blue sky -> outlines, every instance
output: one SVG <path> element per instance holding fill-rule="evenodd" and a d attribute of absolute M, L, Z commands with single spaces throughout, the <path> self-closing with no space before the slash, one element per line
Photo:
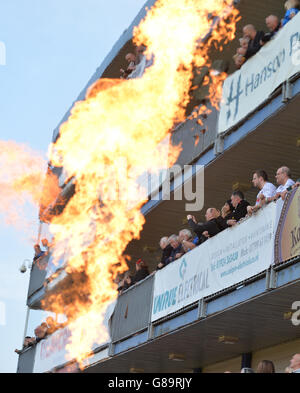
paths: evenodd
<path fill-rule="evenodd" d="M 6 47 L 6 65 L 2 65 L 0 56 L 0 140 L 12 140 L 28 144 L 34 149 L 46 153 L 53 131 L 96 69 L 122 33 L 130 24 L 146 0 L 62 0 L 0 0 L 0 48 Z M 12 228 L 5 226 L 0 215 L 0 372 L 16 372 L 18 356 L 14 352 L 14 348 L 21 348 L 26 314 L 26 301 L 29 273 L 21 274 L 18 270 L 24 259 L 33 259 L 33 249 L 21 233 Z"/>

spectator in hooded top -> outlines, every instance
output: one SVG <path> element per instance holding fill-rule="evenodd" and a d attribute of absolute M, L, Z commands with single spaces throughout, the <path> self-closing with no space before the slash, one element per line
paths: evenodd
<path fill-rule="evenodd" d="M 248 38 L 249 40 L 247 51 L 246 50 L 245 56 L 246 60 L 247 60 L 254 55 L 260 50 L 261 46 L 261 41 L 265 34 L 262 30 L 257 32 L 254 26 L 250 24 L 246 25 L 243 29 L 244 38 Z"/>
<path fill-rule="evenodd" d="M 159 244 L 161 249 L 162 249 L 162 255 L 161 260 L 158 265 L 157 268 L 158 269 L 162 269 L 166 264 L 167 259 L 170 257 L 173 249 L 171 245 L 169 244 L 168 237 L 162 237 L 160 240 Z"/>
<path fill-rule="evenodd" d="M 208 236 L 211 237 L 215 235 L 228 227 L 228 226 L 225 221 L 221 216 L 220 211 L 215 208 L 208 208 L 205 215 L 206 219 L 206 223 L 197 224 L 195 219 L 196 218 L 190 215 L 187 216 L 188 222 L 189 225 L 199 238 L 201 238 L 204 233 L 204 232 L 208 232 Z"/>
<path fill-rule="evenodd" d="M 260 189 L 259 193 L 257 195 L 256 202 L 255 206 L 248 206 L 247 209 L 248 214 L 250 215 L 261 207 L 263 203 L 262 201 L 266 198 L 271 198 L 275 196 L 276 194 L 276 188 L 272 183 L 268 182 L 268 177 L 267 173 L 263 170 L 259 169 L 254 172 L 252 182 L 254 186 Z"/>
<path fill-rule="evenodd" d="M 133 276 L 131 280 L 133 285 L 138 282 L 142 280 L 147 277 L 150 273 L 149 272 L 148 267 L 145 262 L 141 259 L 139 259 L 136 263 L 136 272 L 134 276 Z"/>
<path fill-rule="evenodd" d="M 178 259 L 184 254 L 184 250 L 181 243 L 180 244 L 179 238 L 177 235 L 173 234 L 168 239 L 169 244 L 172 246 L 172 251 L 170 257 L 166 259 L 166 265 L 172 262 L 177 259 Z"/>
<path fill-rule="evenodd" d="M 265 23 L 269 30 L 269 32 L 265 33 L 261 40 L 261 45 L 263 45 L 271 40 L 281 28 L 281 24 L 279 19 L 277 16 L 273 15 L 270 15 L 266 18 Z"/>
<path fill-rule="evenodd" d="M 282 26 L 283 26 L 289 22 L 299 11 L 300 5 L 300 1 L 298 0 L 289 0 L 285 2 L 284 6 L 287 11 L 283 19 L 282 20 Z"/>

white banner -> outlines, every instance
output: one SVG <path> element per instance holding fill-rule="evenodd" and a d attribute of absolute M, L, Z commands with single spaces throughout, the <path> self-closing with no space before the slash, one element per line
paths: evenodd
<path fill-rule="evenodd" d="M 259 52 L 245 63 L 242 68 L 226 79 L 223 88 L 223 96 L 220 111 L 218 129 L 219 133 L 225 132 L 248 115 L 267 99 L 273 91 L 289 78 L 300 71 L 300 13 L 299 13 L 277 33 L 275 38 L 261 48 Z"/>
<path fill-rule="evenodd" d="M 33 373 L 42 373 L 50 371 L 59 366 L 61 366 L 68 362 L 68 355 L 66 347 L 70 341 L 71 335 L 71 329 L 67 326 L 64 328 L 58 330 L 50 336 L 42 340 L 37 344 L 35 356 L 34 366 Z M 109 333 L 109 320 L 115 308 L 116 300 L 108 306 L 104 317 L 103 326 L 99 326 L 99 329 L 105 330 Z M 110 342 L 110 338 L 109 340 L 104 340 L 101 342 L 95 343 L 92 349 L 95 349 Z"/>
<path fill-rule="evenodd" d="M 197 301 L 202 298 L 234 285 L 267 269 L 273 261 L 276 213 L 276 204 L 272 203 L 244 222 L 232 228 L 225 230 L 198 247 L 156 273 L 154 283 L 154 294 L 151 321 L 157 320 Z"/>

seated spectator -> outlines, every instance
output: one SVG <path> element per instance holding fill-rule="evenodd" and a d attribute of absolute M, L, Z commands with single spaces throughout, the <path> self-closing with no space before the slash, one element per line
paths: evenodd
<path fill-rule="evenodd" d="M 284 26 L 299 12 L 300 5 L 300 1 L 298 0 L 289 0 L 285 2 L 284 6 L 287 11 L 282 21 L 281 25 Z"/>
<path fill-rule="evenodd" d="M 123 79 L 127 79 L 128 76 L 135 70 L 136 66 L 136 60 L 137 62 L 136 56 L 132 53 L 128 53 L 127 55 L 126 53 L 125 59 L 128 63 L 128 66 L 126 70 L 122 69 L 120 69 L 121 74 L 121 78 Z"/>
<path fill-rule="evenodd" d="M 194 238 L 193 237 L 191 231 L 187 229 L 184 229 L 179 232 L 179 240 L 182 245 L 183 249 L 185 253 L 188 252 L 193 249 L 199 244 L 199 240 L 198 236 Z"/>
<path fill-rule="evenodd" d="M 147 277 L 150 273 L 149 272 L 148 267 L 145 262 L 141 259 L 139 259 L 136 263 L 136 272 L 134 276 L 133 276 L 131 280 L 133 285 L 138 282 L 142 280 Z"/>
<path fill-rule="evenodd" d="M 290 368 L 292 371 L 292 373 L 300 373 L 300 353 L 296 354 L 295 354 L 290 361 Z"/>
<path fill-rule="evenodd" d="M 247 51 L 245 55 L 246 60 L 247 60 L 254 55 L 259 51 L 261 47 L 261 43 L 260 43 L 265 34 L 262 30 L 257 32 L 254 26 L 250 24 L 246 25 L 243 29 L 244 38 L 250 39 L 249 40 Z"/>
<path fill-rule="evenodd" d="M 43 323 L 42 324 L 35 328 L 34 332 L 36 339 L 36 341 L 37 343 L 46 337 L 48 328 L 47 324 Z"/>
<path fill-rule="evenodd" d="M 227 216 L 227 218 L 226 222 L 228 226 L 234 226 L 236 223 L 247 215 L 247 207 L 250 205 L 249 202 L 244 199 L 244 195 L 240 190 L 239 192 L 238 190 L 233 192 L 231 197 L 231 201 L 233 208 L 233 210 L 231 214 Z"/>
<path fill-rule="evenodd" d="M 44 255 L 45 253 L 45 252 L 41 250 L 40 246 L 37 243 L 34 247 L 35 254 L 33 259 L 33 263 L 34 262 Z"/>
<path fill-rule="evenodd" d="M 264 361 L 260 361 L 257 367 L 257 373 L 275 373 L 275 367 L 272 361 L 268 360 L 262 360 Z"/>
<path fill-rule="evenodd" d="M 221 216 L 219 211 L 215 208 L 208 208 L 205 215 L 206 219 L 206 223 L 197 224 L 195 219 L 196 218 L 190 215 L 187 216 L 188 222 L 189 225 L 199 238 L 200 239 L 204 233 L 204 232 L 208 232 L 208 237 L 211 237 L 215 235 L 228 227 L 228 226 L 224 220 Z"/>
<path fill-rule="evenodd" d="M 269 32 L 265 33 L 265 34 L 262 38 L 260 43 L 263 45 L 271 40 L 281 28 L 281 24 L 278 17 L 274 15 L 271 15 L 267 17 L 265 21 L 266 25 L 269 30 Z"/>
<path fill-rule="evenodd" d="M 170 236 L 168 240 L 170 245 L 172 246 L 172 251 L 170 256 L 166 261 L 166 265 L 181 257 L 184 253 L 184 251 L 182 245 L 179 240 L 179 237 L 176 235 L 174 234 Z"/>
<path fill-rule="evenodd" d="M 240 54 L 235 54 L 233 57 L 234 62 L 237 69 L 240 69 L 243 64 L 244 64 L 245 60 L 246 60 L 244 56 Z"/>
<path fill-rule="evenodd" d="M 232 213 L 234 209 L 233 205 L 232 204 L 231 200 L 227 200 L 221 210 L 221 217 L 226 221 L 232 218 Z"/>
<path fill-rule="evenodd" d="M 268 177 L 267 173 L 263 170 L 260 169 L 254 172 L 252 182 L 254 186 L 260 189 L 259 193 L 257 195 L 256 202 L 255 206 L 248 206 L 247 209 L 248 214 L 250 215 L 262 207 L 264 199 L 266 198 L 270 198 L 274 197 L 276 193 L 276 189 L 274 185 L 272 183 L 268 182 Z"/>
<path fill-rule="evenodd" d="M 157 269 L 162 269 L 166 264 L 167 259 L 170 257 L 173 249 L 171 245 L 170 245 L 168 241 L 168 237 L 162 237 L 159 243 L 160 247 L 162 250 L 162 255 L 161 260 L 157 267 Z"/>

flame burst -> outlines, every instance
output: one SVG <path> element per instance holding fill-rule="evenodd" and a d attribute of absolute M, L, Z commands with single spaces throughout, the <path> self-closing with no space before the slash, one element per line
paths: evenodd
<path fill-rule="evenodd" d="M 179 153 L 179 148 L 162 144 L 175 123 L 184 120 L 193 76 L 193 67 L 210 66 L 208 52 L 211 46 L 234 38 L 237 13 L 230 0 L 158 0 L 134 33 L 134 44 L 147 46 L 146 56 L 154 58 L 153 65 L 147 69 L 142 78 L 127 80 L 100 80 L 88 91 L 86 99 L 75 104 L 68 121 L 61 126 L 59 139 L 49 150 L 50 161 L 55 165 L 63 166 L 69 175 L 75 178 L 75 193 L 66 206 L 62 214 L 52 218 L 50 229 L 55 237 L 54 258 L 58 260 L 68 254 L 67 272 L 73 277 L 73 284 L 62 289 L 59 294 L 50 296 L 44 303 L 44 308 L 67 315 L 72 333 L 68 351 L 68 359 L 76 359 L 81 363 L 95 343 L 107 339 L 107 333 L 102 326 L 104 312 L 109 304 L 117 297 L 116 285 L 112 283 L 118 273 L 128 269 L 124 252 L 130 240 L 138 238 L 145 221 L 140 209 L 145 200 L 140 194 L 137 179 L 146 171 L 154 172 L 166 167 L 165 159 L 168 155 L 168 166 L 173 166 Z M 219 83 L 224 76 L 213 78 L 210 87 L 210 101 L 216 105 L 220 92 Z M 201 106 L 200 113 L 206 109 Z M 51 154 L 55 149 L 56 155 Z"/>
<path fill-rule="evenodd" d="M 47 161 L 42 155 L 35 152 L 27 146 L 18 144 L 12 141 L 0 141 L 0 185 L 1 189 L 0 200 L 0 212 L 7 224 L 15 226 L 23 232 L 32 233 L 32 222 L 30 216 L 30 207 L 34 207 L 37 213 L 38 206 L 46 206 L 53 201 L 59 192 L 59 188 L 57 184 L 57 178 L 48 170 L 46 174 L 47 165 Z"/>
<path fill-rule="evenodd" d="M 168 152 L 158 149 L 159 144 L 168 134 L 175 122 L 184 120 L 185 110 L 189 97 L 193 68 L 209 64 L 208 51 L 211 45 L 234 38 L 237 13 L 227 1 L 219 0 L 208 1 L 196 0 L 159 0 L 134 32 L 134 44 L 147 46 L 147 58 L 154 54 L 154 64 L 148 68 L 142 78 L 124 81 L 105 80 L 99 81 L 89 90 L 85 101 L 76 103 L 68 120 L 60 129 L 60 137 L 54 147 L 62 159 L 63 166 L 69 174 L 76 177 L 76 193 L 67 205 L 62 215 L 53 218 L 55 245 L 55 257 L 60 258 L 67 248 L 69 257 L 67 272 L 81 272 L 85 278 L 64 292 L 49 299 L 52 308 L 57 312 L 65 312 L 71 320 L 72 339 L 68 349 L 70 357 L 82 361 L 95 342 L 103 340 L 105 332 L 100 328 L 106 306 L 118 295 L 113 281 L 117 273 L 128 269 L 123 253 L 131 239 L 139 238 L 145 219 L 139 211 L 145 200 L 134 203 L 138 192 L 137 179 L 145 170 L 152 171 L 166 166 L 162 159 Z M 220 77 L 210 88 L 211 100 L 215 104 Z M 180 150 L 174 146 L 169 154 L 169 166 L 173 165 Z M 73 300 L 66 307 L 65 297 Z M 211 32 L 210 38 L 205 41 L 200 41 Z M 216 24 L 217 15 L 222 22 Z"/>

